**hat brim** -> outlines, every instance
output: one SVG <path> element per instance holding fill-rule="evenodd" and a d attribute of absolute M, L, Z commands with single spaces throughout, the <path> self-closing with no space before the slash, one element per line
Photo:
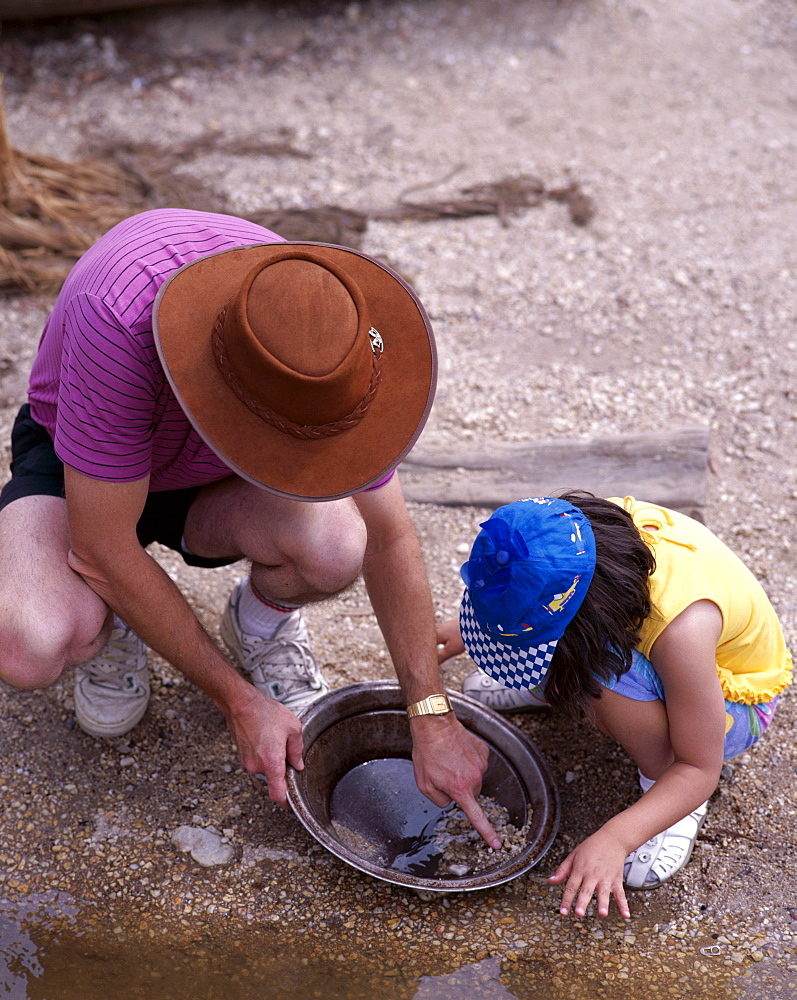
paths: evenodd
<path fill-rule="evenodd" d="M 476 619 L 469 592 L 465 589 L 460 608 L 460 630 L 467 652 L 479 668 L 504 686 L 519 689 L 531 689 L 543 683 L 548 671 L 558 640 L 553 640 L 525 647 L 498 642 L 491 634 L 483 630 Z"/>
<path fill-rule="evenodd" d="M 226 250 L 193 261 L 172 274 L 160 289 L 152 313 L 156 347 L 167 378 L 183 410 L 204 442 L 235 474 L 271 492 L 294 499 L 317 501 L 339 499 L 370 487 L 391 472 L 411 450 L 428 417 L 436 389 L 437 357 L 430 322 L 421 304 L 406 282 L 387 266 L 355 250 L 323 243 L 281 241 Z M 298 439 L 275 428 L 250 411 L 230 389 L 214 361 L 210 335 L 220 311 L 250 269 L 284 251 L 286 246 L 305 246 L 347 271 L 364 292 L 371 322 L 384 341 L 382 382 L 359 423 L 341 433 L 318 440 Z"/>

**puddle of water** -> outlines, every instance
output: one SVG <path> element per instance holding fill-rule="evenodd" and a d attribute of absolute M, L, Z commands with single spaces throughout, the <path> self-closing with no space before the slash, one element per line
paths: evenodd
<path fill-rule="evenodd" d="M 497 955 L 440 975 L 426 975 L 422 969 L 369 967 L 361 959 L 341 962 L 333 952 L 326 958 L 310 958 L 311 942 L 263 931 L 225 945 L 209 938 L 180 947 L 127 938 L 107 919 L 107 934 L 90 937 L 80 929 L 86 924 L 73 900 L 57 892 L 10 902 L 0 899 L 0 998 L 6 1000 L 256 1000 L 442 1000 L 549 1000 L 553 997 L 580 1000 L 622 1000 L 643 995 L 647 1000 L 666 1000 L 683 995 L 680 984 L 690 981 L 703 1000 L 750 1000 L 765 995 L 770 1000 L 792 1000 L 797 994 L 797 975 L 781 960 L 770 959 L 748 969 L 740 978 L 710 986 L 694 979 L 694 969 L 665 957 L 669 969 L 643 968 L 634 971 L 625 983 L 600 981 L 599 964 L 587 961 L 505 961 Z"/>
<path fill-rule="evenodd" d="M 11 921 L 0 916 L 0 995 L 16 1000 L 24 1000 L 28 979 L 32 976 L 41 976 L 43 969 L 38 958 L 36 945 L 29 935 Z"/>
<path fill-rule="evenodd" d="M 785 967 L 782 958 L 768 958 L 754 966 L 740 978 L 733 996 L 739 1000 L 760 1000 L 765 997 L 769 1000 L 794 1000 L 797 995 L 797 971 L 792 968 Z"/>
<path fill-rule="evenodd" d="M 73 931 L 50 928 L 46 908 L 39 908 L 33 921 L 30 912 L 7 910 L 0 901 L 0 997 L 4 1000 L 183 1000 L 317 1000 L 371 1000 L 376 994 L 383 1000 L 409 1000 L 414 990 L 403 982 L 393 986 L 380 973 L 365 973 L 341 964 L 332 955 L 328 961 L 312 963 L 271 939 L 250 942 L 248 950 L 198 947 L 158 947 L 111 934 L 106 940 L 87 940 Z"/>
<path fill-rule="evenodd" d="M 643 996 L 648 1000 L 689 995 L 672 989 L 672 983 L 647 983 L 643 993 L 636 992 L 642 983 L 599 984 L 582 979 L 584 968 L 513 966 L 496 957 L 466 965 L 454 972 L 436 976 L 395 972 L 392 979 L 377 971 L 366 972 L 333 961 L 303 964 L 299 955 L 272 952 L 273 942 L 264 941 L 262 951 L 256 956 L 164 947 L 145 951 L 139 944 L 110 942 L 101 948 L 89 947 L 78 938 L 50 937 L 39 928 L 30 931 L 5 920 L 0 925 L 0 996 L 7 1000 L 185 1000 L 355 1000 L 503 1000 L 550 1000 L 554 997 L 572 1000 L 621 1000 Z M 741 992 L 734 984 L 699 994 L 702 1000 L 739 1000 L 766 995 L 774 1000 L 793 1000 L 794 992 L 771 991 L 771 983 L 767 992 Z M 751 990 L 764 984 L 750 982 Z"/>
<path fill-rule="evenodd" d="M 466 966 L 454 973 L 442 976 L 423 977 L 412 1000 L 457 1000 L 461 997 L 476 1000 L 521 1000 L 518 996 L 507 988 L 501 981 L 501 961 L 496 957 Z"/>
<path fill-rule="evenodd" d="M 344 1000 L 371 1000 L 376 993 L 386 1000 L 406 1000 L 412 992 L 389 992 L 355 972 L 341 971 L 333 966 L 297 969 L 289 963 L 276 963 L 270 972 L 252 971 L 244 959 L 207 958 L 180 955 L 166 950 L 158 956 L 84 953 L 76 949 L 75 943 L 50 943 L 44 950 L 42 975 L 25 979 L 16 974 L 11 992 L 2 993 L 3 981 L 0 976 L 0 995 L 13 1000 L 161 1000 L 261 1000 L 304 1000 L 340 998 Z"/>

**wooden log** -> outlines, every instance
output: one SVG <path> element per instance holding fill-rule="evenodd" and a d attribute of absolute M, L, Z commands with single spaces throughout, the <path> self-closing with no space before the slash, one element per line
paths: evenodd
<path fill-rule="evenodd" d="M 674 509 L 701 519 L 706 496 L 709 431 L 704 425 L 677 428 L 666 432 L 578 440 L 564 439 L 497 444 L 490 452 L 427 453 L 415 451 L 402 463 L 400 471 L 405 496 L 410 501 L 448 505 L 468 505 L 494 508 L 523 497 L 547 495 L 567 489 L 586 489 L 601 497 L 629 495 Z"/>

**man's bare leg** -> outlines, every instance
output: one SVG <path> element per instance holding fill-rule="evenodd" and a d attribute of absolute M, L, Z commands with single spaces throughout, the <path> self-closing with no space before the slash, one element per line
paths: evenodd
<path fill-rule="evenodd" d="M 67 564 L 68 537 L 65 499 L 48 496 L 31 496 L 18 499 L 0 511 L 0 678 L 16 687 L 30 689 L 47 687 L 57 680 L 65 668 L 90 660 L 103 648 L 111 631 L 112 615 L 107 606 Z"/>
<path fill-rule="evenodd" d="M 302 502 L 279 497 L 235 477 L 204 488 L 190 509 L 185 528 L 185 542 L 190 552 L 209 558 L 246 558 L 251 561 L 253 582 L 271 597 L 297 604 L 323 599 L 343 590 L 357 578 L 361 570 L 366 540 L 365 527 L 353 501 L 349 499 L 329 502 Z"/>
<path fill-rule="evenodd" d="M 351 584 L 361 572 L 366 540 L 365 527 L 352 500 L 310 504 L 277 497 L 239 480 L 229 480 L 204 489 L 190 509 L 185 531 L 185 545 L 196 554 L 211 558 L 247 556 L 251 561 L 250 579 L 240 581 L 231 595 L 221 623 L 221 637 L 235 660 L 259 690 L 298 712 L 329 690 L 317 666 L 300 606 L 332 596 Z"/>

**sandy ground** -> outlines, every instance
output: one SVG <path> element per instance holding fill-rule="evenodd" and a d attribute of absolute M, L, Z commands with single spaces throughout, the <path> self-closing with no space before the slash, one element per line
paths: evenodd
<path fill-rule="evenodd" d="M 221 147 L 178 166 L 177 178 L 205 185 L 208 199 L 237 213 L 337 205 L 367 213 L 393 205 L 415 184 L 417 198 L 456 199 L 467 186 L 534 174 L 549 188 L 579 182 L 598 208 L 589 226 L 574 225 L 564 205 L 551 200 L 512 216 L 369 223 L 362 245 L 412 280 L 434 322 L 441 359 L 440 393 L 420 448 L 488 450 L 493 442 L 615 435 L 705 423 L 712 430 L 705 521 L 743 556 L 765 585 L 793 648 L 797 634 L 793 524 L 797 503 L 795 377 L 797 362 L 795 127 L 797 12 L 782 0 L 564 0 L 557 2 L 415 0 L 403 3 L 228 3 L 26 26 L 3 24 L 6 108 L 13 145 L 69 159 L 85 156 L 98 141 L 149 143 L 163 150 L 210 133 Z M 556 893 L 534 874 L 499 888 L 427 902 L 352 870 L 318 846 L 295 820 L 256 796 L 238 767 L 217 711 L 164 664 L 153 661 L 154 697 L 146 718 L 126 739 L 98 743 L 74 728 L 69 680 L 44 693 L 0 692 L 0 890 L 6 916 L 50 927 L 42 978 L 19 971 L 13 989 L 67 996 L 77 980 L 83 996 L 144 996 L 157 976 L 163 995 L 226 996 L 264 996 L 506 997 L 791 997 L 795 990 L 797 710 L 792 692 L 784 696 L 771 732 L 745 759 L 725 771 L 689 869 L 658 892 L 632 897 L 633 921 L 559 918 Z M 634 768 L 610 743 L 544 715 L 515 718 L 548 758 L 561 788 L 561 832 L 536 873 L 544 876 L 583 836 L 636 795 Z M 333 686 L 390 675 L 390 665 L 362 588 L 309 612 L 320 660 Z M 487 510 L 413 506 L 440 618 L 455 612 L 461 554 Z M 6 438 L 51 299 L 14 294 L 1 302 L 0 432 Z M 196 572 L 157 552 L 211 630 L 242 567 Z M 175 849 L 170 832 L 183 823 L 224 829 L 235 853 L 229 865 L 206 870 Z M 287 145 L 304 155 L 225 154 L 223 145 L 250 138 Z M 463 658 L 446 666 L 447 682 L 455 688 L 469 666 Z M 101 957 L 86 971 L 74 955 Z"/>

